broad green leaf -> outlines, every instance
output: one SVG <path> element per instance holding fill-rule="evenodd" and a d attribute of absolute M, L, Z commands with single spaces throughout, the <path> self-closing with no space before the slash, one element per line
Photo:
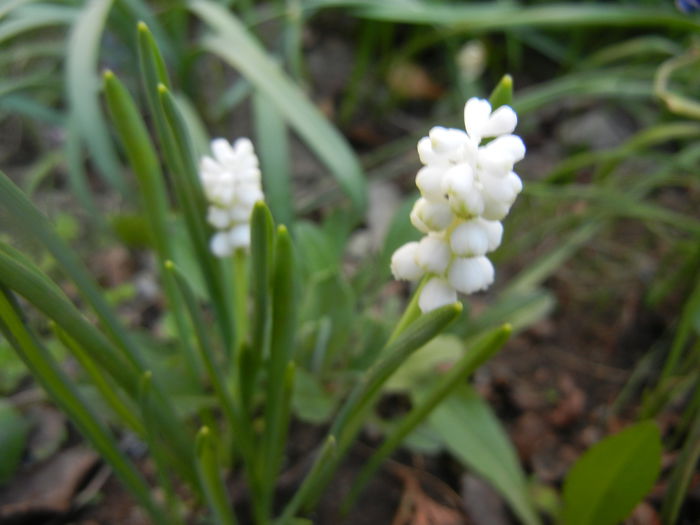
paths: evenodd
<path fill-rule="evenodd" d="M 25 446 L 28 432 L 28 423 L 16 409 L 9 403 L 3 399 L 0 399 L 0 452 L 0 486 L 10 480 L 21 460 Z"/>
<path fill-rule="evenodd" d="M 437 407 L 429 417 L 429 426 L 440 436 L 449 452 L 461 462 L 485 479 L 502 494 L 520 520 L 527 525 L 534 525 L 540 523 L 529 495 L 525 477 L 515 452 L 504 430 L 488 405 L 475 391 L 465 385 L 457 390 Z"/>
<path fill-rule="evenodd" d="M 652 488 L 660 472 L 662 448 L 659 429 L 653 421 L 644 421 L 628 428 L 617 434 L 606 438 L 589 449 L 574 465 L 568 474 L 564 483 L 563 496 L 564 500 L 563 521 L 565 525 L 613 525 L 623 520 Z"/>
<path fill-rule="evenodd" d="M 366 183 L 359 161 L 349 145 L 339 132 L 326 120 L 320 112 L 256 41 L 238 19 L 223 7 L 211 1 L 200 0 L 191 3 L 191 9 L 207 23 L 218 32 L 218 36 L 206 37 L 203 42 L 206 49 L 222 58 L 240 71 L 266 97 L 287 120 L 290 126 L 295 130 L 326 165 L 336 178 L 353 203 L 357 212 L 362 213 L 366 205 Z"/>

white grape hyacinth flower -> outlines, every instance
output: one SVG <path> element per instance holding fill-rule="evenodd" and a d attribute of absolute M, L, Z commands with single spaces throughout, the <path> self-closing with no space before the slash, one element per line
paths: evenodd
<path fill-rule="evenodd" d="M 395 279 L 413 281 L 426 278 L 418 303 L 421 311 L 426 312 L 457 300 L 457 293 L 470 294 L 487 289 L 494 282 L 495 272 L 492 264 L 486 255 L 498 248 L 502 241 L 503 227 L 500 221 L 505 218 L 523 186 L 520 177 L 513 171 L 514 165 L 525 156 L 525 146 L 521 138 L 513 134 L 518 117 L 510 106 L 502 106 L 494 110 L 486 99 L 470 98 L 464 108 L 465 130 L 435 127 L 418 142 L 418 154 L 423 165 L 416 177 L 416 184 L 421 194 L 410 215 L 411 223 L 426 236 L 419 242 L 411 242 L 399 248 L 392 257 L 391 268 Z"/>
<path fill-rule="evenodd" d="M 251 141 L 246 138 L 239 138 L 231 145 L 226 139 L 218 138 L 211 142 L 212 156 L 204 156 L 200 162 L 199 176 L 208 204 L 207 221 L 216 231 L 210 241 L 210 248 L 216 257 L 228 257 L 237 249 L 247 249 L 250 244 L 250 218 L 255 202 L 264 199 L 261 184 L 261 176 L 258 159 Z"/>

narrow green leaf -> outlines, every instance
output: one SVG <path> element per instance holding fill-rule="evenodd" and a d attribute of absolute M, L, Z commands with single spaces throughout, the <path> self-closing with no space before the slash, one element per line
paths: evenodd
<path fill-rule="evenodd" d="M 435 383 L 429 391 L 420 396 L 420 400 L 385 439 L 380 448 L 375 451 L 359 473 L 343 506 L 346 511 L 353 505 L 365 485 L 372 477 L 385 459 L 389 457 L 401 444 L 405 438 L 425 420 L 435 408 L 478 368 L 503 347 L 510 336 L 511 330 L 510 325 L 505 325 L 481 338 L 471 347 L 465 351 L 463 357 L 456 362 L 439 382 Z"/>
<path fill-rule="evenodd" d="M 504 429 L 489 407 L 472 388 L 465 384 L 456 388 L 429 416 L 429 427 L 444 443 L 448 451 L 456 458 L 490 483 L 501 493 L 522 522 L 528 525 L 538 525 L 540 520 L 533 508 L 526 481 L 517 456 Z"/>
<path fill-rule="evenodd" d="M 66 68 L 66 87 L 71 113 L 75 116 L 82 137 L 88 146 L 98 167 L 108 183 L 125 195 L 129 193 L 129 189 L 121 175 L 121 169 L 102 115 L 99 100 L 100 81 L 96 70 L 101 37 L 108 14 L 112 6 L 112 0 L 94 0 L 86 4 L 72 28 L 68 42 Z"/>
<path fill-rule="evenodd" d="M 173 313 L 181 345 L 188 363 L 188 369 L 195 377 L 201 369 L 201 363 L 194 352 L 190 339 L 190 330 L 185 317 L 184 308 L 170 273 L 165 271 L 165 262 L 173 258 L 173 252 L 168 224 L 168 213 L 167 192 L 157 156 L 147 130 L 132 98 L 126 89 L 113 73 L 107 71 L 104 75 L 105 92 L 106 100 L 116 128 L 123 143 L 129 160 L 138 182 L 143 209 L 149 225 L 158 258 L 161 276 L 171 312 Z"/>
<path fill-rule="evenodd" d="M 565 479 L 563 491 L 564 506 L 563 511 L 563 522 L 567 525 L 613 525 L 623 520 L 652 488 L 660 472 L 662 451 L 660 431 L 654 421 L 644 421 L 628 428 L 617 434 L 606 438 L 589 449 L 574 465 Z"/>
<path fill-rule="evenodd" d="M 504 75 L 489 96 L 489 101 L 493 109 L 495 109 L 503 105 L 508 105 L 512 104 L 513 96 L 513 78 L 509 75 Z"/>
<path fill-rule="evenodd" d="M 255 203 L 251 218 L 251 287 L 253 295 L 253 306 L 251 336 L 251 345 L 244 352 L 242 357 L 246 363 L 246 367 L 241 363 L 241 375 L 239 379 L 241 391 L 242 407 L 252 407 L 252 399 L 259 370 L 263 357 L 268 354 L 270 311 L 272 302 L 271 293 L 271 280 L 274 252 L 274 223 L 270 210 L 263 201 Z"/>
<path fill-rule="evenodd" d="M 253 97 L 253 112 L 256 129 L 256 148 L 260 158 L 265 198 L 277 223 L 284 224 L 292 230 L 294 216 L 290 167 L 290 153 L 286 126 L 278 111 L 262 93 L 255 93 Z"/>
<path fill-rule="evenodd" d="M 268 490 L 266 506 L 269 506 L 277 477 L 284 444 L 282 437 L 286 435 L 289 406 L 291 402 L 291 394 L 286 398 L 286 380 L 294 349 L 296 321 L 295 280 L 295 265 L 293 248 L 290 236 L 285 226 L 280 225 L 277 230 L 274 267 L 272 278 L 271 330 L 270 351 L 266 369 L 265 429 L 263 439 L 261 463 L 264 467 L 264 487 Z"/>
<path fill-rule="evenodd" d="M 199 265 L 217 317 L 217 323 L 228 350 L 231 351 L 235 340 L 231 299 L 226 292 L 227 288 L 223 284 L 223 278 L 219 262 L 209 250 L 209 238 L 211 231 L 205 220 L 206 214 L 205 198 L 198 179 L 196 163 L 188 130 L 173 96 L 164 84 L 159 84 L 157 88 L 160 106 L 174 146 L 177 152 L 177 165 L 180 169 L 172 172 L 176 196 L 182 208 L 185 221 Z"/>
<path fill-rule="evenodd" d="M 360 7 L 358 15 L 374 19 L 417 24 L 436 24 L 462 31 L 472 31 L 503 30 L 519 27 L 558 27 L 567 29 L 584 26 L 620 26 L 624 27 L 641 26 L 665 26 L 697 31 L 700 27 L 700 23 L 691 17 L 685 16 L 669 8 L 665 8 L 596 4 L 567 4 L 526 7 L 502 3 L 485 3 L 472 5 L 436 4 L 425 1 L 386 0 L 380 3 L 369 0 L 345 2 L 341 0 L 314 0 L 309 7 L 341 6 L 347 4 Z"/>
<path fill-rule="evenodd" d="M 13 346 L 37 380 L 53 399 L 71 419 L 83 435 L 95 448 L 114 470 L 116 474 L 137 500 L 148 512 L 154 523 L 165 525 L 169 523 L 162 510 L 151 498 L 150 489 L 137 470 L 121 451 L 114 438 L 77 392 L 72 382 L 62 371 L 51 355 L 39 342 L 23 323 L 17 305 L 5 287 L 0 290 L 0 329 L 5 337 Z"/>
<path fill-rule="evenodd" d="M 14 406 L 4 399 L 0 399 L 0 450 L 2 450 L 2 455 L 0 455 L 0 485 L 7 483 L 12 477 L 20 463 L 23 455 L 29 430 L 29 424 Z"/>
<path fill-rule="evenodd" d="M 59 264 L 60 269 L 73 280 L 77 288 L 95 312 L 113 340 L 117 343 L 131 363 L 138 368 L 144 369 L 144 360 L 140 350 L 125 328 L 120 323 L 112 309 L 106 301 L 94 280 L 69 246 L 55 233 L 51 224 L 13 183 L 4 173 L 0 172 L 0 211 L 8 224 L 13 225 L 26 236 L 39 242 L 50 251 Z M 40 304 L 35 304 L 41 309 Z"/>
<path fill-rule="evenodd" d="M 116 389 L 114 383 L 110 382 L 108 378 L 87 351 L 85 351 L 82 347 L 54 322 L 52 320 L 51 327 L 57 337 L 75 358 L 90 378 L 91 384 L 96 388 L 107 404 L 128 428 L 141 437 L 145 435 L 145 430 L 140 420 L 134 415 L 134 406 L 129 406 L 126 401 L 121 398 L 120 391 Z"/>
<path fill-rule="evenodd" d="M 237 521 L 222 476 L 216 450 L 216 444 L 209 428 L 205 426 L 200 429 L 196 439 L 196 445 L 197 467 L 200 483 L 208 505 L 215 517 L 216 523 L 220 525 L 235 525 Z"/>
<path fill-rule="evenodd" d="M 328 433 L 338 437 L 338 451 L 334 460 L 324 466 L 309 484 L 307 495 L 300 504 L 306 510 L 313 506 L 360 431 L 368 416 L 369 412 L 381 394 L 382 387 L 391 376 L 410 355 L 446 328 L 462 311 L 461 302 L 444 306 L 419 317 L 382 349 L 380 355 L 385 356 L 364 374 L 343 406 Z"/>
<path fill-rule="evenodd" d="M 672 524 L 677 523 L 678 517 L 684 502 L 700 459 L 700 411 L 696 411 L 694 420 L 685 439 L 684 444 L 672 470 L 663 503 L 662 508 L 663 523 Z M 695 399 L 700 399 L 700 390 L 696 387 Z"/>
<path fill-rule="evenodd" d="M 210 1 L 200 0 L 191 3 L 191 9 L 217 32 L 217 36 L 204 38 L 203 44 L 206 49 L 219 56 L 241 72 L 276 108 L 287 120 L 289 124 L 304 140 L 334 175 L 353 203 L 357 213 L 361 215 L 366 205 L 366 183 L 359 161 L 346 141 L 299 89 L 269 57 L 263 48 L 254 39 L 238 19 L 222 6 Z"/>

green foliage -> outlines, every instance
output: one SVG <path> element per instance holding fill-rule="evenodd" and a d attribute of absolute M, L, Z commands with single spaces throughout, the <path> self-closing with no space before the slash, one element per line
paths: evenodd
<path fill-rule="evenodd" d="M 660 472 L 662 449 L 659 430 L 655 422 L 645 421 L 632 426 L 612 436 L 606 438 L 592 447 L 574 464 L 565 481 L 563 493 L 564 502 L 562 518 L 565 525 L 612 525 L 619 522 L 629 514 L 637 503 L 650 491 Z"/>
<path fill-rule="evenodd" d="M 19 411 L 6 401 L 0 399 L 0 449 L 2 453 L 0 461 L 0 485 L 7 483 L 12 477 L 22 458 L 28 436 L 29 426 Z"/>

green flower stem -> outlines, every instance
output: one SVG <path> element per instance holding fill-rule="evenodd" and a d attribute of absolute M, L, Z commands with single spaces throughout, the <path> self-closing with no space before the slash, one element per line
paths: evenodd
<path fill-rule="evenodd" d="M 272 309 L 270 353 L 267 362 L 265 420 L 265 425 L 260 452 L 260 461 L 262 475 L 263 505 L 268 518 L 284 447 L 287 428 L 289 396 L 285 397 L 287 391 L 285 377 L 287 375 L 294 348 L 295 317 L 294 278 L 295 268 L 292 242 L 286 227 L 280 225 L 277 230 L 272 292 Z"/>
<path fill-rule="evenodd" d="M 201 486 L 207 503 L 214 514 L 216 525 L 235 525 L 237 522 L 232 505 L 228 497 L 227 490 L 222 478 L 213 435 L 207 426 L 201 428 L 197 435 L 196 444 L 197 469 Z"/>
<path fill-rule="evenodd" d="M 134 466 L 122 453 L 113 437 L 76 390 L 71 380 L 65 376 L 51 355 L 38 341 L 23 323 L 17 306 L 7 288 L 1 288 L 0 293 L 0 330 L 17 352 L 37 380 L 52 398 L 71 419 L 80 431 L 110 465 L 120 479 L 138 501 L 148 512 L 153 522 L 159 525 L 166 525 L 170 523 L 160 507 L 151 498 L 149 487 Z"/>
<path fill-rule="evenodd" d="M 380 353 L 384 357 L 371 368 L 358 383 L 336 418 L 328 434 L 337 437 L 338 443 L 337 454 L 324 467 L 320 468 L 314 478 L 308 481 L 310 487 L 306 488 L 307 495 L 300 505 L 302 509 L 306 510 L 315 504 L 328 482 L 359 433 L 371 409 L 381 394 L 382 386 L 408 357 L 438 334 L 460 315 L 462 308 L 461 303 L 454 303 L 437 309 L 421 316 L 412 323 L 391 342 L 387 343 Z"/>
<path fill-rule="evenodd" d="M 318 453 L 313 465 L 291 501 L 287 504 L 279 518 L 275 521 L 275 525 L 286 525 L 297 513 L 302 503 L 306 500 L 313 485 L 314 480 L 321 474 L 321 470 L 333 459 L 337 448 L 337 443 L 334 435 L 329 435 L 324 442 Z"/>
<path fill-rule="evenodd" d="M 139 186 L 143 209 L 149 225 L 153 244 L 158 258 L 160 273 L 170 310 L 173 314 L 180 342 L 189 365 L 186 369 L 196 378 L 201 372 L 201 364 L 190 341 L 191 330 L 187 323 L 183 305 L 172 277 L 164 268 L 165 261 L 172 259 L 173 251 L 170 241 L 171 237 L 168 226 L 168 211 L 167 194 L 159 161 L 145 125 L 131 96 L 123 85 L 111 71 L 105 71 L 104 76 L 104 87 L 106 99 L 115 127 L 122 141 Z"/>
<path fill-rule="evenodd" d="M 364 465 L 343 505 L 343 514 L 356 502 L 358 496 L 384 460 L 391 455 L 411 432 L 429 416 L 433 409 L 480 366 L 500 350 L 509 338 L 512 330 L 511 325 L 504 325 L 481 338 L 475 344 L 473 348 L 469 348 L 461 359 L 453 365 L 444 378 L 437 382 L 425 396 L 387 437 L 380 447 Z"/>
<path fill-rule="evenodd" d="M 50 326 L 56 336 L 69 351 L 73 355 L 90 378 L 91 383 L 95 386 L 107 404 L 126 426 L 142 438 L 145 434 L 145 430 L 144 426 L 141 422 L 134 414 L 134 407 L 127 404 L 120 396 L 120 391 L 116 389 L 114 384 L 109 380 L 109 376 L 104 375 L 101 370 L 86 351 L 73 339 L 52 320 Z"/>

